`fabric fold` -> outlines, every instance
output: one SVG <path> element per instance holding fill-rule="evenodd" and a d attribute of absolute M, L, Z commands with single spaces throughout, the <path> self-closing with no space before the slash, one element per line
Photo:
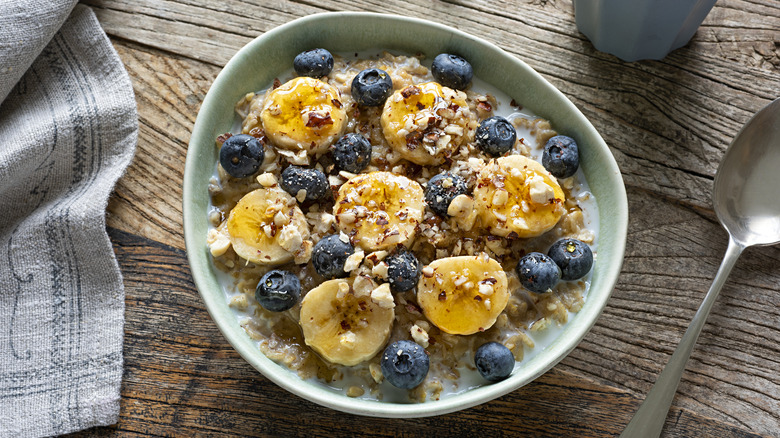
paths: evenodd
<path fill-rule="evenodd" d="M 65 21 L 76 4 L 78 0 L 27 0 L 25 1 L 8 1 L 0 4 L 0 66 L 0 102 L 2 102 L 13 87 L 36 59 Z"/>
<path fill-rule="evenodd" d="M 44 43 L 42 49 L 23 54 L 6 42 L 0 45 L 0 70 L 9 66 L 26 69 L 15 82 L 9 72 L 0 72 L 0 138 L 4 138 L 0 150 L 0 437 L 59 435 L 95 426 L 114 424 L 118 421 L 123 358 L 124 290 L 121 275 L 104 225 L 107 200 L 116 182 L 131 161 L 135 149 L 138 125 L 135 101 L 130 80 L 118 56 L 90 8 L 71 1 L 50 2 L 32 1 L 47 6 L 46 13 L 36 15 L 35 35 L 28 42 Z M 9 21 L 24 19 L 21 15 L 2 15 L 0 27 L 9 29 Z M 25 65 L 34 52 L 34 59 Z"/>

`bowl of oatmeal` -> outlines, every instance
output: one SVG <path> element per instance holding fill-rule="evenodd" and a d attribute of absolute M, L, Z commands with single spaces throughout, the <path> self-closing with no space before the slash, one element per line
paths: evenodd
<path fill-rule="evenodd" d="M 240 50 L 217 77 L 203 102 L 190 141 L 185 168 L 183 209 L 187 253 L 195 282 L 213 320 L 240 355 L 270 380 L 301 397 L 338 410 L 367 416 L 408 417 L 439 415 L 483 403 L 521 387 L 553 367 L 581 341 L 605 307 L 622 265 L 627 226 L 627 200 L 620 172 L 605 142 L 574 105 L 525 63 L 488 42 L 449 27 L 417 19 L 369 13 L 325 13 L 302 18 L 267 32 Z M 301 67 L 296 56 L 308 52 Z"/>

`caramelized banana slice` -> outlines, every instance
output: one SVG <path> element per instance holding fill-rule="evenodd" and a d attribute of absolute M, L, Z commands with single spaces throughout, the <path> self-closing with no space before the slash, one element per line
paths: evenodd
<path fill-rule="evenodd" d="M 381 119 L 383 133 L 390 146 L 404 158 L 414 163 L 422 165 L 437 165 L 442 163 L 473 137 L 473 130 L 476 125 L 476 119 L 467 106 L 465 93 L 444 87 L 434 81 L 417 85 L 412 85 L 396 91 L 386 100 Z"/>
<path fill-rule="evenodd" d="M 289 262 L 311 248 L 311 243 L 308 239 L 310 232 L 305 216 L 297 205 L 297 201 L 287 193 L 277 187 L 269 187 L 255 190 L 245 195 L 230 212 L 227 221 L 227 232 L 234 251 L 242 258 L 259 265 L 278 265 Z"/>
<path fill-rule="evenodd" d="M 354 244 L 366 251 L 372 251 L 392 248 L 399 244 L 408 244 L 415 237 L 418 225 L 422 220 L 425 206 L 423 189 L 418 183 L 405 177 L 388 172 L 374 172 L 366 174 L 360 174 L 352 178 L 340 187 L 334 207 L 334 215 L 340 229 L 351 238 Z"/>
<path fill-rule="evenodd" d="M 447 334 L 468 335 L 489 329 L 506 306 L 509 296 L 506 274 L 499 263 L 484 253 L 476 256 L 463 256 L 444 258 L 435 260 L 423 269 L 418 285 L 417 300 L 427 319 Z"/>
<path fill-rule="evenodd" d="M 351 279 L 333 279 L 325 282 L 307 293 L 301 302 L 300 320 L 306 345 L 308 345 L 329 362 L 349 366 L 355 365 L 372 358 L 384 347 L 390 335 L 394 319 L 394 301 L 388 287 L 379 288 L 369 295 L 357 296 L 351 286 Z"/>
<path fill-rule="evenodd" d="M 475 205 L 484 225 L 490 228 L 491 232 L 497 235 L 507 237 L 513 233 L 517 237 L 525 238 L 539 236 L 555 226 L 565 211 L 564 205 L 565 195 L 554 177 L 547 172 L 541 164 L 529 158 L 519 155 L 512 155 L 492 160 L 480 171 L 474 193 Z"/>
<path fill-rule="evenodd" d="M 342 105 L 340 94 L 337 89 L 320 80 L 308 77 L 297 77 L 269 92 L 264 101 L 261 117 L 265 133 L 276 147 L 293 151 L 306 151 L 310 153 L 322 153 L 341 136 L 346 125 L 346 112 Z"/>

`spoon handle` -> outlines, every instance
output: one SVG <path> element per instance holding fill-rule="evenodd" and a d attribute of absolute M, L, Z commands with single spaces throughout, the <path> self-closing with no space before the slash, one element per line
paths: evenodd
<path fill-rule="evenodd" d="M 728 247 L 718 271 L 708 292 L 671 358 L 642 404 L 620 436 L 622 438 L 644 438 L 659 437 L 663 427 L 668 411 L 671 406 L 675 393 L 688 359 L 713 305 L 721 289 L 739 256 L 745 247 L 730 237 Z"/>

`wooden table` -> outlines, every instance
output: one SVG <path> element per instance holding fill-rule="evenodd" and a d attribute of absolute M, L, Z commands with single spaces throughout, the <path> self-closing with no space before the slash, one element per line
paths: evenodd
<path fill-rule="evenodd" d="M 575 26 L 571 0 L 419 0 L 345 1 L 229 0 L 89 0 L 133 80 L 141 120 L 136 157 L 109 202 L 107 225 L 123 273 L 126 291 L 125 368 L 119 425 L 81 432 L 79 436 L 167 435 L 252 436 L 614 436 L 622 430 L 667 361 L 708 288 L 726 248 L 727 238 L 711 211 L 711 186 L 717 164 L 734 135 L 751 115 L 780 94 L 780 3 L 776 0 L 720 0 L 691 42 L 661 61 L 629 63 L 596 51 Z M 489 404 L 431 419 L 369 419 L 339 413 L 293 396 L 260 375 L 233 351 L 212 322 L 193 284 L 185 256 L 181 209 L 181 184 L 188 141 L 199 106 L 220 68 L 245 42 L 279 25 L 308 14 L 336 10 L 364 10 L 424 17 L 485 38 L 527 62 L 566 95 L 589 118 L 608 143 L 622 171 L 628 191 L 630 218 L 626 256 L 619 282 L 602 316 L 577 349 L 548 373 L 526 386 Z M 780 436 L 780 247 L 748 249 L 730 276 L 688 365 L 663 433 L 671 437 L 714 437 Z"/>

